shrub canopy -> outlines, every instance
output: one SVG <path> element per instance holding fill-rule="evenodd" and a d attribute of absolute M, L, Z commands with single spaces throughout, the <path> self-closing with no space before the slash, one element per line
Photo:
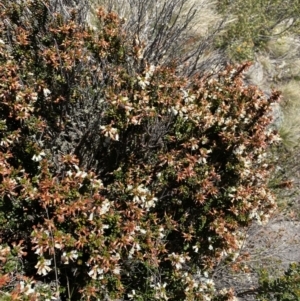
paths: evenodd
<path fill-rule="evenodd" d="M 9 300 L 43 300 L 60 297 L 64 300 L 103 300 L 108 297 L 141 300 L 206 300 L 214 295 L 213 268 L 223 258 L 238 250 L 241 238 L 238 230 L 247 225 L 254 219 L 263 220 L 275 206 L 267 185 L 270 168 L 265 162 L 267 147 L 278 138 L 269 125 L 272 120 L 270 105 L 278 100 L 278 93 L 274 92 L 268 99 L 257 88 L 244 86 L 242 73 L 248 65 L 229 67 L 217 75 L 188 78 L 179 76 L 172 65 L 162 67 L 150 65 L 140 57 L 141 46 L 129 42 L 117 15 L 98 10 L 99 30 L 95 32 L 87 27 L 77 11 L 64 4 L 60 9 L 57 1 L 22 0 L 17 2 L 2 1 L 0 17 L 0 175 L 0 220 L 1 254 L 0 277 L 1 294 Z"/>

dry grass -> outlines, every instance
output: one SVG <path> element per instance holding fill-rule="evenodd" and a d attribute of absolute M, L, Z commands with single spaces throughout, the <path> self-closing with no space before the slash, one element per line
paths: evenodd
<path fill-rule="evenodd" d="M 286 68 L 287 72 L 291 77 L 300 79 L 300 58 L 295 57 L 294 59 L 287 62 L 287 64 Z"/>
<path fill-rule="evenodd" d="M 295 41 L 293 37 L 291 36 L 283 36 L 281 37 L 272 39 L 268 42 L 267 47 L 268 52 L 272 55 L 273 58 L 278 59 L 282 58 L 283 57 L 292 56 L 295 49 Z"/>
<path fill-rule="evenodd" d="M 223 27 L 222 16 L 215 10 L 216 1 L 202 0 L 165 0 L 161 1 L 155 0 L 94 0 L 88 17 L 88 21 L 92 27 L 97 28 L 95 14 L 96 8 L 100 5 L 109 11 L 115 11 L 124 21 L 124 28 L 132 41 L 138 39 L 139 42 L 145 44 L 144 57 L 150 63 L 156 65 L 161 65 L 176 61 L 180 71 L 184 74 L 190 75 L 197 71 L 204 72 L 211 69 L 214 70 L 224 63 L 225 57 L 219 50 L 214 49 L 214 39 L 221 31 Z"/>
<path fill-rule="evenodd" d="M 196 30 L 198 34 L 202 35 L 206 35 L 216 24 L 222 20 L 222 16 L 218 14 L 215 8 L 217 1 L 201 0 L 184 0 L 180 1 L 184 6 L 180 13 L 180 17 L 182 22 L 183 22 L 189 10 L 192 8 L 197 10 L 195 17 L 190 25 L 189 30 Z M 149 9 L 146 13 L 145 22 L 150 19 L 154 15 L 160 13 L 165 3 L 170 1 L 144 0 L 91 0 L 93 10 L 99 6 L 103 6 L 105 9 L 110 10 L 117 12 L 120 17 L 126 19 L 127 23 L 134 18 L 137 18 L 136 12 L 138 8 L 138 4 L 144 5 L 147 1 L 146 7 Z M 94 12 L 92 9 L 91 16 Z M 178 9 L 179 11 L 179 4 Z"/>
<path fill-rule="evenodd" d="M 259 88 L 268 93 L 273 88 L 282 91 L 282 101 L 280 104 L 280 108 L 283 118 L 281 118 L 278 130 L 285 148 L 290 152 L 299 144 L 300 140 L 300 55 L 300 42 L 298 38 L 287 33 L 287 35 L 279 38 L 270 40 L 265 51 L 256 54 L 255 63 L 248 73 L 247 78 L 250 83 L 258 86 Z M 283 151 L 284 147 L 280 149 Z"/>
<path fill-rule="evenodd" d="M 280 127 L 280 133 L 282 140 L 284 144 L 288 149 L 292 149 L 293 147 L 297 146 L 300 140 L 300 81 L 293 80 L 285 84 L 281 85 L 280 90 L 282 91 L 283 99 L 282 105 L 282 109 L 284 116 L 282 123 Z"/>

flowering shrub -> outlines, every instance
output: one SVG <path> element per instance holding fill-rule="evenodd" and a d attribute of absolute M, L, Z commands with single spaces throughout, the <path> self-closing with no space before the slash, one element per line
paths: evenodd
<path fill-rule="evenodd" d="M 177 75 L 173 66 L 165 67 L 150 65 L 139 56 L 140 51 L 127 40 L 117 15 L 99 10 L 98 14 L 100 30 L 95 32 L 85 26 L 74 9 L 55 1 L 23 0 L 18 2 L 4 1 L 0 17 L 0 77 L 0 130 L 1 218 L 0 280 L 1 291 L 10 300 L 67 300 L 98 300 L 122 298 L 128 300 L 209 300 L 217 294 L 212 277 L 214 267 L 224 256 L 234 254 L 240 244 L 239 229 L 255 219 L 264 220 L 275 206 L 273 198 L 267 188 L 270 167 L 265 163 L 267 147 L 278 139 L 269 125 L 271 121 L 270 105 L 278 100 L 278 93 L 274 92 L 268 100 L 257 88 L 243 85 L 243 72 L 248 65 L 228 68 L 216 76 L 184 78 Z M 222 292 L 221 298 L 233 299 L 232 291 Z"/>

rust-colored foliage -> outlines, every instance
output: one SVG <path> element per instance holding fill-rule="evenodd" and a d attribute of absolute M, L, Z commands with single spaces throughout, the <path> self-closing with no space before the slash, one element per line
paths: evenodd
<path fill-rule="evenodd" d="M 6 0 L 0 16 L 0 129 L 1 219 L 0 236 L 2 240 L 0 275 L 4 288 L 8 281 L 14 282 L 15 290 L 9 285 L 5 289 L 21 301 L 36 297 L 40 300 L 59 296 L 71 300 L 102 300 L 106 297 L 142 300 L 204 300 L 213 294 L 213 281 L 207 276 L 225 253 L 229 254 L 238 249 L 239 239 L 236 231 L 250 223 L 253 218 L 261 219 L 274 208 L 273 198 L 266 186 L 270 169 L 265 162 L 267 147 L 277 139 L 276 134 L 268 127 L 271 121 L 270 106 L 280 96 L 275 92 L 268 100 L 257 88 L 244 86 L 242 73 L 247 66 L 229 67 L 217 76 L 186 78 L 178 76 L 174 67 L 151 66 L 137 56 L 137 45 L 131 45 L 121 27 L 121 22 L 115 14 L 99 10 L 99 30 L 94 32 L 81 22 L 76 11 L 64 6 L 64 14 L 56 12 L 53 1 L 25 0 L 15 3 Z M 45 284 L 32 286 L 31 281 L 41 281 Z M 32 280 L 18 280 L 21 274 Z"/>

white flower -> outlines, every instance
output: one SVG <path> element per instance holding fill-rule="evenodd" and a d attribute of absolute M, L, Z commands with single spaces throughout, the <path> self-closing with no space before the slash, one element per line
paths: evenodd
<path fill-rule="evenodd" d="M 175 116 L 179 115 L 178 114 L 178 109 L 177 111 L 174 107 L 170 107 L 172 108 L 168 110 Z"/>
<path fill-rule="evenodd" d="M 220 253 L 221 258 L 228 256 L 228 254 L 226 250 L 222 250 L 221 255 Z"/>
<path fill-rule="evenodd" d="M 141 249 L 140 245 L 138 243 L 134 243 L 132 247 L 129 252 L 128 258 L 132 258 L 132 256 L 135 252 L 136 251 L 140 251 Z"/>
<path fill-rule="evenodd" d="M 31 98 L 34 102 L 37 101 L 38 98 L 38 94 L 35 92 L 31 94 Z"/>
<path fill-rule="evenodd" d="M 110 208 L 110 203 L 108 199 L 105 199 L 103 203 L 102 204 L 100 212 L 100 215 L 102 215 L 108 212 Z"/>
<path fill-rule="evenodd" d="M 78 254 L 77 250 L 72 250 L 70 253 L 70 259 L 72 259 L 76 260 L 78 258 Z"/>
<path fill-rule="evenodd" d="M 143 79 L 139 76 L 137 77 L 139 86 L 143 89 L 145 89 L 147 85 L 148 85 L 150 84 L 146 77 Z M 149 76 L 148 77 L 149 79 Z"/>
<path fill-rule="evenodd" d="M 139 203 L 140 201 L 140 200 L 139 196 L 135 195 L 133 198 L 133 202 L 135 203 Z"/>
<path fill-rule="evenodd" d="M 36 269 L 38 269 L 37 274 L 42 275 L 44 276 L 48 274 L 48 272 L 52 270 L 49 266 L 51 265 L 51 259 L 47 259 L 41 258 L 35 266 Z"/>
<path fill-rule="evenodd" d="M 212 245 L 209 245 L 209 250 L 213 250 L 214 249 Z"/>
<path fill-rule="evenodd" d="M 148 201 L 146 201 L 144 206 L 147 210 L 148 209 L 152 207 L 155 207 L 155 203 L 156 203 L 158 199 L 155 197 L 154 197 Z"/>
<path fill-rule="evenodd" d="M 193 150 L 195 150 L 199 148 L 200 147 L 196 144 L 193 144 L 191 148 Z"/>
<path fill-rule="evenodd" d="M 162 286 L 161 283 L 157 283 L 156 288 L 158 289 L 165 288 L 167 284 L 168 283 L 164 283 Z"/>
<path fill-rule="evenodd" d="M 93 179 L 92 181 L 91 179 L 92 187 L 94 188 L 98 188 L 100 189 L 104 187 L 103 182 L 99 179 Z"/>
<path fill-rule="evenodd" d="M 34 155 L 33 154 L 32 161 L 36 161 L 36 162 L 40 161 L 41 158 L 37 157 L 39 156 Z"/>
<path fill-rule="evenodd" d="M 75 164 L 73 164 L 73 166 L 78 172 L 80 170 L 78 166 Z"/>
<path fill-rule="evenodd" d="M 146 234 L 147 232 L 147 231 L 141 228 L 139 227 L 141 226 L 137 226 L 136 225 L 135 230 L 141 232 L 139 233 Z"/>
<path fill-rule="evenodd" d="M 199 253 L 198 252 L 199 249 L 197 245 L 196 245 L 191 248 L 193 248 L 195 253 Z"/>
<path fill-rule="evenodd" d="M 109 125 L 105 125 L 107 126 L 100 126 L 100 128 L 105 137 L 109 138 L 113 140 L 118 141 L 119 139 L 119 137 L 118 130 Z"/>
<path fill-rule="evenodd" d="M 99 268 L 98 265 L 94 266 L 88 273 L 88 274 L 92 279 L 96 280 L 98 277 L 98 279 L 102 279 L 103 277 L 103 275 L 102 275 L 104 271 L 102 270 L 104 269 Z"/>
<path fill-rule="evenodd" d="M 92 279 L 97 279 L 97 274 L 95 270 L 93 269 L 89 271 L 88 274 Z"/>
<path fill-rule="evenodd" d="M 72 171 L 70 170 L 69 169 L 66 173 L 67 176 L 70 177 L 72 176 Z"/>
<path fill-rule="evenodd" d="M 119 258 L 121 258 L 119 253 L 116 253 L 112 255 L 111 258 L 111 259 L 117 261 L 121 259 Z"/>
<path fill-rule="evenodd" d="M 8 147 L 11 143 L 12 145 L 12 140 L 10 140 L 7 138 L 3 138 L 0 143 L 1 146 Z"/>
<path fill-rule="evenodd" d="M 133 188 L 130 184 L 127 188 L 128 191 L 133 190 L 131 194 L 132 196 L 133 194 L 133 202 L 141 205 L 142 208 L 146 208 L 148 210 L 152 207 L 154 207 L 158 199 L 155 197 L 151 196 L 151 194 L 148 188 L 144 187 L 142 184 L 137 187 L 138 188 L 133 189 Z"/>
<path fill-rule="evenodd" d="M 141 193 L 145 193 L 144 194 L 148 192 L 149 190 L 142 185 L 144 184 L 142 184 L 137 187 L 137 191 Z"/>
<path fill-rule="evenodd" d="M 76 173 L 75 178 L 80 177 L 81 178 L 85 178 L 87 175 L 87 173 L 83 171 L 80 171 L 80 170 Z"/>
<path fill-rule="evenodd" d="M 243 153 L 245 149 L 245 145 L 241 144 L 243 145 L 240 145 L 233 150 L 234 155 L 235 154 L 237 154 L 241 155 Z"/>
<path fill-rule="evenodd" d="M 23 292 L 25 285 L 24 286 L 24 281 L 20 281 L 19 285 L 20 283 L 20 291 Z"/>
<path fill-rule="evenodd" d="M 135 290 L 132 290 L 131 294 L 128 294 L 128 297 L 132 299 L 136 294 Z"/>
<path fill-rule="evenodd" d="M 37 155 L 33 155 L 32 160 L 36 162 L 38 162 L 42 160 L 45 155 L 46 157 L 46 155 L 43 151 Z"/>
<path fill-rule="evenodd" d="M 165 288 L 167 284 L 168 283 L 160 284 L 162 283 L 158 283 L 154 286 L 155 292 L 156 290 L 155 295 L 155 299 L 159 299 L 160 300 L 165 299 L 163 300 L 168 300 L 168 297 L 167 297 Z"/>
<path fill-rule="evenodd" d="M 21 101 L 23 97 L 23 94 L 22 93 L 18 93 L 16 96 L 16 99 L 17 101 Z"/>
<path fill-rule="evenodd" d="M 63 245 L 56 242 L 54 246 L 56 247 L 54 248 L 61 249 L 62 249 L 63 246 L 61 246 Z"/>
<path fill-rule="evenodd" d="M 213 280 L 212 279 L 208 279 L 206 282 L 207 285 L 210 286 L 214 286 L 215 284 Z"/>
<path fill-rule="evenodd" d="M 164 228 L 161 226 L 159 229 L 159 237 L 162 238 L 166 235 L 162 232 L 164 232 Z"/>
<path fill-rule="evenodd" d="M 171 257 L 172 264 L 175 265 L 176 269 L 178 270 L 182 269 L 182 264 L 186 262 L 186 260 L 188 260 L 191 258 L 187 256 L 184 256 L 176 254 L 174 252 L 168 256 Z"/>
<path fill-rule="evenodd" d="M 137 243 L 136 242 L 135 247 L 137 251 L 141 250 L 141 248 L 139 244 Z"/>
<path fill-rule="evenodd" d="M 193 138 L 190 140 L 191 144 L 191 150 L 195 150 L 199 148 L 197 139 Z"/>
<path fill-rule="evenodd" d="M 24 282 L 26 281 L 20 281 L 20 292 L 23 293 L 28 296 L 29 295 L 35 293 L 35 289 L 33 287 L 32 289 L 32 285 L 36 282 L 33 281 L 30 281 L 26 283 Z"/>
<path fill-rule="evenodd" d="M 47 97 L 51 94 L 51 91 L 49 89 L 45 88 L 44 87 L 43 92 L 44 96 Z"/>
<path fill-rule="evenodd" d="M 113 271 L 113 272 L 115 275 L 119 275 L 120 273 L 120 266 L 116 266 Z"/>
<path fill-rule="evenodd" d="M 40 247 L 36 249 L 35 254 L 40 255 L 44 254 L 43 253 L 43 249 L 44 248 Z"/>
<path fill-rule="evenodd" d="M 148 80 L 151 78 L 154 72 L 156 67 L 154 65 L 150 65 L 150 67 L 148 71 L 145 76 L 145 79 Z"/>
<path fill-rule="evenodd" d="M 131 123 L 134 125 L 140 124 L 140 119 L 137 119 L 134 115 L 131 119 Z"/>
<path fill-rule="evenodd" d="M 61 257 L 63 262 L 65 263 L 63 264 L 69 264 L 69 258 L 72 261 L 76 260 L 78 257 L 78 252 L 75 250 L 70 251 L 72 252 L 63 252 L 62 257 Z"/>
<path fill-rule="evenodd" d="M 92 221 L 94 216 L 94 212 L 91 212 L 88 219 L 90 221 Z"/>
<path fill-rule="evenodd" d="M 188 91 L 185 90 L 181 88 L 182 89 L 180 89 L 183 94 L 184 99 L 188 98 Z"/>

